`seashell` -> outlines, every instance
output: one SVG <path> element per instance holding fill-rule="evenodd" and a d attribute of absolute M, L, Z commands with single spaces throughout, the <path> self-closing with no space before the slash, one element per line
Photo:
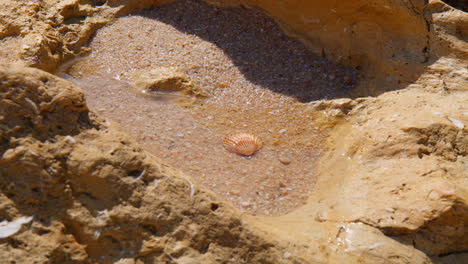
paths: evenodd
<path fill-rule="evenodd" d="M 224 138 L 223 143 L 224 147 L 229 151 L 237 154 L 246 155 L 251 155 L 253 154 L 262 147 L 262 143 L 260 139 L 256 136 L 252 134 L 248 133 L 238 133 L 229 135 Z"/>

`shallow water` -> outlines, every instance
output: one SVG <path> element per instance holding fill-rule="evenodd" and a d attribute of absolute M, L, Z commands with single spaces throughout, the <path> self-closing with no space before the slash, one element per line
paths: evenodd
<path fill-rule="evenodd" d="M 330 97 L 344 96 L 351 87 L 356 74 L 352 70 L 334 65 L 321 58 L 309 54 L 302 44 L 285 36 L 272 21 L 260 12 L 241 8 L 231 9 L 221 9 L 196 1 L 182 1 L 153 10 L 142 12 L 118 19 L 115 23 L 98 31 L 90 45 L 92 53 L 65 69 L 63 74 L 84 90 L 89 107 L 100 114 L 117 122 L 146 149 L 230 201 L 241 210 L 258 215 L 281 215 L 302 204 L 312 192 L 315 180 L 314 167 L 324 148 L 324 141 L 327 135 L 325 130 L 316 126 L 312 116 L 303 102 Z M 178 67 L 194 82 L 211 95 L 206 100 L 199 100 L 189 107 L 183 107 L 169 97 L 158 100 L 135 93 L 131 86 L 130 76 L 133 72 L 160 66 L 167 67 Z M 249 132 L 258 135 L 265 144 L 258 153 L 250 157 L 240 156 L 226 151 L 222 144 L 223 136 L 234 132 Z"/>

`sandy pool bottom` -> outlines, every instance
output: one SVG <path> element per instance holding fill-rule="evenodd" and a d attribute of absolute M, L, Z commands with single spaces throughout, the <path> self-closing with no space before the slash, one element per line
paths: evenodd
<path fill-rule="evenodd" d="M 196 1 L 182 1 L 149 11 L 145 11 L 119 19 L 111 25 L 99 30 L 91 44 L 92 53 L 66 68 L 62 74 L 84 90 L 89 107 L 102 115 L 119 123 L 122 129 L 135 138 L 144 148 L 223 197 L 245 212 L 256 215 L 279 215 L 287 213 L 303 203 L 312 192 L 315 179 L 314 170 L 317 161 L 324 149 L 326 131 L 316 126 L 305 102 L 323 98 L 343 96 L 352 85 L 355 74 L 352 70 L 332 64 L 308 53 L 302 44 L 285 36 L 271 20 L 259 11 L 242 9 L 221 9 Z M 130 77 L 135 71 L 147 70 L 156 67 L 177 67 L 190 77 L 192 81 L 204 89 L 211 96 L 188 107 L 183 107 L 171 100 L 153 100 L 133 92 Z M 250 157 L 240 156 L 226 151 L 222 144 L 223 136 L 236 132 L 249 132 L 257 135 L 264 141 L 264 147 L 256 154 Z"/>

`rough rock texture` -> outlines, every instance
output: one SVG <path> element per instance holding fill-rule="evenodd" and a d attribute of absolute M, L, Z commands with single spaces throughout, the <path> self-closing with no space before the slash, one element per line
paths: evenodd
<path fill-rule="evenodd" d="M 168 94 L 173 93 L 196 97 L 206 97 L 207 95 L 201 88 L 192 83 L 186 75 L 177 70 L 177 68 L 171 67 L 159 67 L 141 72 L 136 72 L 133 76 L 134 83 L 133 88 L 140 93 L 151 96 L 151 95 L 156 96 L 159 94 Z"/>
<path fill-rule="evenodd" d="M 33 223 L 22 232 L 0 242 L 1 261 L 26 263 L 39 262 L 50 262 L 55 263 L 92 261 L 98 263 L 137 258 L 141 262 L 165 263 L 176 257 L 178 263 L 216 263 L 221 260 L 233 263 L 251 263 L 272 262 L 282 258 L 283 243 L 269 237 L 245 224 L 241 215 L 210 193 L 193 185 L 190 179 L 167 167 L 158 160 L 146 153 L 125 135 L 106 125 L 106 121 L 100 120 L 87 110 L 81 91 L 64 80 L 36 69 L 11 66 L 0 66 L 1 118 L 1 136 L 0 185 L 2 191 L 0 201 L 0 219 L 12 220 L 23 215 L 34 216 Z M 289 262 L 293 262 L 296 257 L 291 257 Z"/>
<path fill-rule="evenodd" d="M 462 92 L 432 94 L 421 92 L 421 88 L 409 88 L 404 91 L 388 93 L 379 97 L 356 100 L 346 99 L 311 103 L 311 111 L 323 110 L 317 114 L 323 122 L 329 123 L 334 119 L 349 120 L 336 126 L 336 132 L 330 139 L 331 150 L 322 158 L 319 179 L 307 204 L 290 214 L 266 221 L 276 226 L 278 231 L 284 226 L 288 226 L 285 232 L 303 235 L 304 241 L 312 239 L 320 240 L 332 234 L 324 235 L 322 231 L 332 224 L 338 241 L 332 243 L 342 250 L 362 255 L 375 254 L 397 262 L 420 263 L 422 259 L 409 259 L 418 255 L 413 252 L 409 255 L 401 254 L 400 250 L 407 253 L 412 252 L 394 246 L 381 238 L 362 242 L 362 238 L 370 235 L 357 235 L 355 228 L 364 228 L 355 223 L 361 223 L 371 230 L 376 228 L 395 241 L 400 241 L 399 246 L 410 245 L 431 256 L 466 251 L 468 246 L 468 204 L 468 186 L 466 182 L 468 174 L 466 169 L 468 138 L 466 127 L 461 128 L 468 120 L 466 109 L 467 94 Z M 381 259 L 373 263 L 387 263 Z"/>
<path fill-rule="evenodd" d="M 467 174 L 465 165 L 468 148 L 468 134 L 466 128 L 459 127 L 461 123 L 467 123 L 467 116 L 461 112 L 468 99 L 467 93 L 456 92 L 445 94 L 425 94 L 416 89 L 409 89 L 403 92 L 392 92 L 378 98 L 358 102 L 348 114 L 357 117 L 337 130 L 336 138 L 330 139 L 334 148 L 323 160 L 322 166 L 323 172 L 316 189 L 324 189 L 337 195 L 332 197 L 328 194 L 319 192 L 310 202 L 317 211 L 320 221 L 340 221 L 361 222 L 378 228 L 397 239 L 406 239 L 417 248 L 434 255 L 466 250 L 468 243 L 467 237 L 468 207 L 466 203 L 468 196 L 466 180 Z M 335 178 L 340 178 L 341 183 L 336 185 Z M 425 111 L 417 111 L 423 107 Z M 398 109 L 405 109 L 404 113 Z"/>
<path fill-rule="evenodd" d="M 20 61 L 27 65 L 49 71 L 54 71 L 60 63 L 76 56 L 85 54 L 88 50 L 85 46 L 94 32 L 113 18 L 115 11 L 103 6 L 105 1 L 85 1 L 71 0 L 59 1 L 55 0 L 43 1 L 3 1 L 0 13 L 0 37 L 16 38 L 21 40 L 3 50 L 11 59 Z"/>
<path fill-rule="evenodd" d="M 386 91 L 404 87 L 416 81 L 420 75 L 427 71 L 425 68 L 450 53 L 454 55 L 455 50 L 465 57 L 466 43 L 452 40 L 444 41 L 442 39 L 455 37 L 465 41 L 468 34 L 468 28 L 464 12 L 450 7 L 438 0 L 402 0 L 394 1 L 372 0 L 338 1 L 302 1 L 296 0 L 287 2 L 259 0 L 230 0 L 214 1 L 208 0 L 209 3 L 224 6 L 236 6 L 259 7 L 275 18 L 280 25 L 292 36 L 299 38 L 314 52 L 337 62 L 356 67 L 362 71 L 362 78 L 360 88 L 355 90 L 355 96 L 376 95 Z M 18 59 L 27 65 L 53 72 L 59 64 L 76 56 L 85 54 L 88 50 L 85 45 L 95 31 L 112 20 L 115 16 L 124 15 L 142 8 L 152 8 L 174 1 L 165 0 L 125 1 L 121 0 L 103 1 L 66 0 L 62 1 L 31 1 L 25 2 L 8 0 L 0 14 L 2 25 L 0 29 L 0 37 L 10 36 L 22 41 L 8 40 L 10 46 L 4 52 L 13 59 Z"/>
<path fill-rule="evenodd" d="M 13 220 L 23 216 L 34 216 L 33 220 L 13 236 L 0 240 L 0 256 L 5 262 L 40 263 L 309 263 L 467 263 L 468 227 L 467 138 L 468 112 L 467 105 L 468 15 L 439 1 L 406 0 L 304 1 L 253 1 L 216 1 L 221 5 L 244 5 L 260 7 L 277 19 L 287 32 L 302 39 L 315 52 L 361 69 L 363 76 L 362 84 L 355 95 L 376 95 L 388 90 L 398 90 L 373 97 L 314 102 L 310 104 L 310 113 L 325 126 L 333 128 L 329 141 L 330 151 L 324 155 L 318 168 L 319 178 L 308 203 L 288 215 L 277 217 L 252 217 L 241 214 L 203 187 L 193 185 L 190 178 L 167 166 L 143 150 L 112 124 L 88 111 L 81 91 L 69 83 L 43 71 L 9 64 L 0 68 L 0 220 Z M 129 1 L 34 0 L 30 1 L 3 1 L 0 13 L 0 59 L 9 62 L 15 61 L 51 72 L 63 62 L 87 51 L 85 45 L 96 29 L 110 22 L 114 17 L 142 8 L 154 7 L 171 1 Z"/>

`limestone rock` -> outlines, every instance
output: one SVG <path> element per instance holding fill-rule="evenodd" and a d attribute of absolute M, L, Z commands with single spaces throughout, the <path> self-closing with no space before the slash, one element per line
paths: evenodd
<path fill-rule="evenodd" d="M 81 91 L 68 82 L 41 70 L 4 64 L 0 68 L 0 186 L 0 219 L 10 222 L 24 215 L 34 215 L 30 229 L 10 235 L 0 246 L 2 261 L 29 263 L 36 262 L 77 263 L 101 262 L 105 258 L 108 262 L 131 261 L 137 258 L 145 262 L 168 263 L 174 258 L 197 263 L 215 263 L 219 260 L 230 259 L 236 263 L 274 262 L 280 258 L 288 245 L 272 239 L 258 230 L 252 229 L 242 219 L 242 214 L 199 185 L 194 186 L 188 178 L 145 152 L 130 138 L 88 111 Z M 289 262 L 304 262 L 301 256 L 290 258 Z"/>
<path fill-rule="evenodd" d="M 133 74 L 133 79 L 134 81 L 133 86 L 136 91 L 149 96 L 155 96 L 169 94 L 179 94 L 202 98 L 208 95 L 199 87 L 194 84 L 189 80 L 188 76 L 182 73 L 176 67 L 158 67 L 146 71 L 138 72 Z"/>
<path fill-rule="evenodd" d="M 466 181 L 468 122 L 466 112 L 467 14 L 438 0 L 384 1 L 378 0 L 332 1 L 223 1 L 209 1 L 224 6 L 253 6 L 265 10 L 292 36 L 298 37 L 316 53 L 361 70 L 363 75 L 353 97 L 381 95 L 376 98 L 327 100 L 311 104 L 311 114 L 324 111 L 337 118 L 330 127 L 329 151 L 324 154 L 318 168 L 317 183 L 307 203 L 292 213 L 279 217 L 254 217 L 241 214 L 227 203 L 201 186 L 191 184 L 189 178 L 145 152 L 133 140 L 88 110 L 81 91 L 66 81 L 36 69 L 7 65 L 0 65 L 0 221 L 11 221 L 25 215 L 35 215 L 27 230 L 21 230 L 1 242 L 0 251 L 3 261 L 24 263 L 43 262 L 65 263 L 114 262 L 186 263 L 432 263 L 442 261 L 463 263 L 468 249 L 468 193 Z M 5 62 L 17 61 L 52 72 L 63 62 L 86 53 L 86 43 L 98 28 L 118 17 L 139 9 L 156 7 L 171 1 L 73 1 L 21 1 L 5 0 L 0 11 L 0 58 Z M 203 92 L 187 84 L 187 78 L 172 72 L 180 86 L 174 90 L 194 96 L 203 96 Z M 150 70 L 148 88 L 164 75 L 158 70 L 152 78 Z"/>

